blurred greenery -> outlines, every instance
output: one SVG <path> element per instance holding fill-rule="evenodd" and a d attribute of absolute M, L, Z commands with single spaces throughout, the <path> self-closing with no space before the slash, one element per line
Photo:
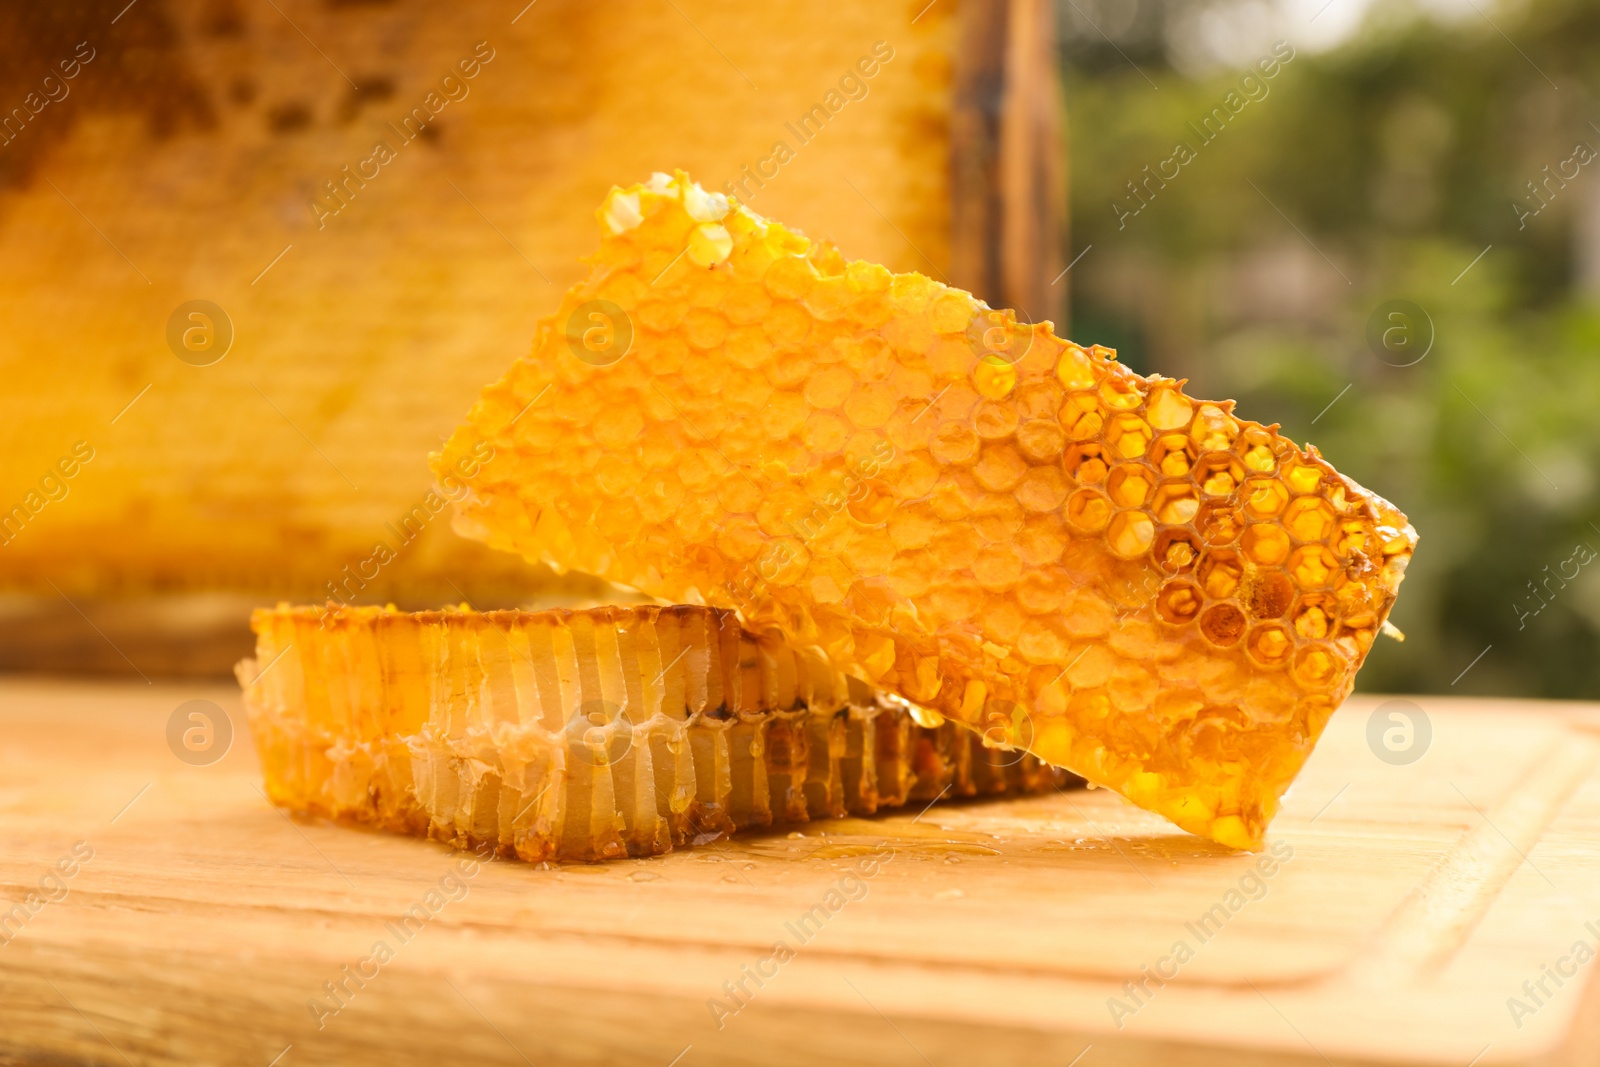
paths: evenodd
<path fill-rule="evenodd" d="M 1191 128 L 1240 87 L 1246 68 L 1187 75 L 1173 35 L 1195 27 L 1194 6 L 1123 0 L 1120 20 L 1108 5 L 1069 0 L 1063 11 L 1073 227 L 1070 334 L 1081 343 L 1108 343 L 1136 370 L 1189 378 L 1196 395 L 1237 398 L 1241 416 L 1279 424 L 1298 443 L 1314 442 L 1339 469 L 1398 504 L 1422 538 L 1391 620 L 1408 635 L 1405 644 L 1379 640 L 1359 681 L 1365 691 L 1485 693 L 1574 698 L 1600 696 L 1600 564 L 1565 563 L 1583 541 L 1600 550 L 1594 476 L 1600 440 L 1600 160 L 1545 188 L 1547 206 L 1521 228 L 1516 202 L 1538 207 L 1528 185 L 1572 158 L 1576 146 L 1600 146 L 1600 0 L 1539 0 L 1513 7 L 1488 2 L 1447 19 L 1379 0 L 1356 35 L 1320 54 L 1303 47 L 1270 79 L 1209 144 Z M 1411 300 L 1431 319 L 1435 341 L 1422 360 L 1368 345 L 1368 320 L 1382 303 Z M 1182 143 L 1197 154 L 1163 185 L 1151 181 L 1143 209 L 1128 188 Z"/>

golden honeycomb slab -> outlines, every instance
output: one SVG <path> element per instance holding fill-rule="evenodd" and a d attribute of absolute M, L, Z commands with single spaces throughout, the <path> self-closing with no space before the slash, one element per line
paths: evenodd
<path fill-rule="evenodd" d="M 929 278 L 852 260 L 679 175 L 612 191 L 598 213 L 602 236 L 590 273 L 538 327 L 531 354 L 488 388 L 433 464 L 442 473 L 486 443 L 496 450 L 458 503 L 457 531 L 536 560 L 601 576 L 660 598 L 737 608 L 752 626 L 775 625 L 863 679 L 1113 788 L 1189 830 L 1234 847 L 1257 847 L 1282 795 L 1345 694 L 1391 606 L 1416 539 L 1403 515 L 1276 431 L 1184 394 L 1181 382 L 1130 372 L 1107 350 L 1082 348 Z"/>

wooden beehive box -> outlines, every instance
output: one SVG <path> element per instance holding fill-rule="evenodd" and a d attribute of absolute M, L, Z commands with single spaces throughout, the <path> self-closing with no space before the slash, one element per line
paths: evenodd
<path fill-rule="evenodd" d="M 558 581 L 455 539 L 424 462 L 486 382 L 520 352 L 596 243 L 593 212 L 609 186 L 677 167 L 857 256 L 944 278 L 1041 318 L 1053 316 L 1061 182 L 1049 6 L 1041 0 L 874 0 L 853 4 L 539 0 L 530 4 L 342 3 L 120 2 L 0 14 L 4 104 L 21 106 L 0 147 L 0 438 L 0 573 L 2 665 L 128 665 L 76 613 L 81 606 L 139 669 L 211 668 L 235 654 L 162 653 L 163 628 L 242 628 L 233 603 L 173 608 L 170 593 L 221 592 L 315 600 L 340 587 L 364 600 L 509 602 L 600 589 Z"/>

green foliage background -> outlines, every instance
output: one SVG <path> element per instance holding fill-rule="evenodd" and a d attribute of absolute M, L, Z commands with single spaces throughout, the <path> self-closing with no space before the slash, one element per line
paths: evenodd
<path fill-rule="evenodd" d="M 1409 640 L 1378 642 L 1359 681 L 1362 690 L 1600 697 L 1600 560 L 1569 581 L 1553 578 L 1581 541 L 1600 549 L 1595 473 L 1600 454 L 1600 302 L 1582 272 L 1586 211 L 1600 219 L 1600 160 L 1545 193 L 1550 204 L 1521 229 L 1514 200 L 1537 206 L 1527 186 L 1585 145 L 1600 148 L 1600 0 L 1542 0 L 1515 8 L 1479 0 L 1484 15 L 1439 22 L 1403 5 L 1376 4 L 1361 33 L 1331 53 L 1301 49 L 1213 142 L 1204 145 L 1190 128 L 1240 84 L 1242 70 L 1185 78 L 1168 62 L 1172 9 L 1149 4 L 1131 27 L 1111 35 L 1082 26 L 1092 9 L 1064 7 L 1063 49 L 1070 145 L 1072 256 L 1089 249 L 1071 270 L 1070 334 L 1076 341 L 1112 345 L 1134 369 L 1188 378 L 1196 395 L 1236 398 L 1241 416 L 1280 424 L 1291 439 L 1314 443 L 1344 472 L 1398 504 L 1422 537 L 1392 619 Z M 1379 358 L 1365 338 L 1374 309 L 1397 298 L 1425 308 L 1436 336 L 1425 359 Z M 1181 140 L 1199 154 L 1121 226 L 1112 204 L 1135 205 L 1126 184 L 1171 154 Z"/>

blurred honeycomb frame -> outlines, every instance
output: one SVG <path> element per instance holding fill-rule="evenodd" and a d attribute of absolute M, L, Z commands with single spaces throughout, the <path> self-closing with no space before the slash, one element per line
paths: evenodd
<path fill-rule="evenodd" d="M 1 340 L 0 670 L 222 676 L 249 647 L 247 607 L 271 599 L 497 608 L 637 600 L 585 576 L 559 576 L 458 538 L 447 528 L 451 486 L 433 484 L 424 462 L 480 387 L 520 351 L 592 252 L 593 214 L 611 184 L 680 166 L 862 257 L 938 276 L 1036 320 L 1061 320 L 1065 166 L 1051 6 L 1040 0 L 874 0 L 827 13 L 798 2 L 756 6 L 723 0 L 602 6 L 551 0 L 517 11 L 479 1 L 443 9 L 416 4 L 145 0 L 131 10 L 116 0 L 1 11 L 0 304 L 10 325 Z"/>

